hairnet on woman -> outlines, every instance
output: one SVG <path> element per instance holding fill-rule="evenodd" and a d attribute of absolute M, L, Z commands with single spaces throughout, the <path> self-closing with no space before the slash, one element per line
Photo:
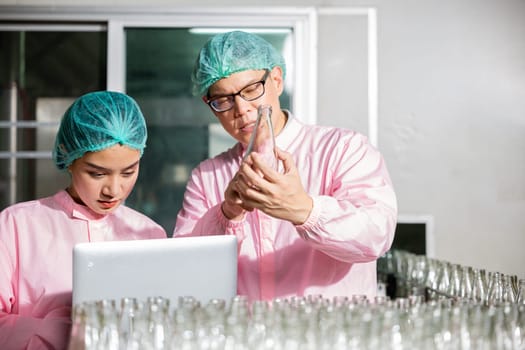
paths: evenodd
<path fill-rule="evenodd" d="M 56 139 L 53 155 L 56 166 L 61 170 L 65 169 L 76 159 L 80 158 L 87 152 L 95 152 L 116 144 L 124 145 L 139 150 L 142 154 L 146 145 L 147 135 L 146 124 L 142 113 L 136 102 L 129 96 L 121 93 L 108 91 L 99 91 L 86 94 L 72 104 L 64 114 Z"/>
<path fill-rule="evenodd" d="M 119 92 L 99 91 L 86 94 L 78 98 L 64 114 L 56 138 L 53 158 L 57 168 L 70 172 L 70 182 L 67 187 L 51 196 L 15 204 L 0 212 L 0 343 L 3 349 L 67 349 L 71 326 L 72 278 L 72 251 L 75 244 L 83 242 L 163 238 L 167 237 L 163 228 L 148 217 L 124 205 L 125 200 L 133 189 L 139 172 L 139 162 L 145 146 L 147 137 L 145 120 L 138 105 L 131 97 Z"/>

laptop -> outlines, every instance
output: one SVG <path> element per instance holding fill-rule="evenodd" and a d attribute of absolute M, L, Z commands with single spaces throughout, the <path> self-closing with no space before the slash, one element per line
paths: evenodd
<path fill-rule="evenodd" d="M 140 240 L 92 242 L 76 244 L 73 249 L 73 305 L 105 299 L 112 299 L 118 301 L 125 296 L 145 300 L 149 297 L 160 297 L 169 298 L 173 304 L 179 297 L 192 296 L 204 304 L 213 299 L 223 299 L 228 302 L 237 293 L 237 239 L 232 235 L 203 236 Z"/>

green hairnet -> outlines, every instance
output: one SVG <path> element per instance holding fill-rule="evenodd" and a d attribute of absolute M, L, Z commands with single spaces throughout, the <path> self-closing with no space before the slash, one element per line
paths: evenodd
<path fill-rule="evenodd" d="M 145 147 L 147 136 L 146 124 L 142 113 L 136 102 L 129 96 L 119 92 L 103 91 L 98 91 L 83 95 L 70 106 L 62 118 L 56 139 L 53 154 L 53 158 L 56 165 L 61 170 L 65 169 L 75 160 L 81 157 L 87 152 L 94 152 L 102 150 L 117 144 L 125 145 L 134 149 L 140 150 L 141 156 Z"/>
<path fill-rule="evenodd" d="M 280 53 L 268 42 L 262 38 L 256 35 L 240 31 L 229 32 L 218 34 L 211 38 L 200 51 L 195 64 L 192 75 L 193 91 L 194 95 L 202 96 L 206 94 L 209 87 L 217 81 L 234 73 L 249 70 L 273 69 L 276 65 L 282 67 L 284 79 L 286 69 L 284 59 Z"/>

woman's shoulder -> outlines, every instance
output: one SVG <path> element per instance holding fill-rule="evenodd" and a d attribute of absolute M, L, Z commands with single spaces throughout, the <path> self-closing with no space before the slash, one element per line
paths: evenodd
<path fill-rule="evenodd" d="M 20 202 L 11 205 L 2 210 L 1 213 L 3 215 L 13 215 L 17 216 L 26 214 L 28 215 L 32 215 L 36 214 L 36 212 L 40 211 L 47 206 L 42 205 L 51 201 L 53 197 L 45 197 L 43 198 Z"/>

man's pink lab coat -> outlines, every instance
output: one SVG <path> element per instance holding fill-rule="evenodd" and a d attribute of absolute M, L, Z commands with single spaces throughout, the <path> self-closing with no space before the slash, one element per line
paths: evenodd
<path fill-rule="evenodd" d="M 375 296 L 377 292 L 376 269 L 376 260 L 391 247 L 395 230 L 397 214 L 396 196 L 382 156 L 362 135 L 349 130 L 304 124 L 289 114 L 287 123 L 276 139 L 277 147 L 292 154 L 306 192 L 313 198 L 313 210 L 304 225 L 295 226 L 289 222 L 272 218 L 259 211 L 248 212 L 243 221 L 235 222 L 226 219 L 221 210 L 225 189 L 239 168 L 245 149 L 239 143 L 229 150 L 211 159 L 206 160 L 193 170 L 186 191 L 182 209 L 178 215 L 173 236 L 228 234 L 236 235 L 239 243 L 238 278 L 238 293 L 248 296 L 250 300 L 321 294 L 327 297 L 360 295 Z"/>

